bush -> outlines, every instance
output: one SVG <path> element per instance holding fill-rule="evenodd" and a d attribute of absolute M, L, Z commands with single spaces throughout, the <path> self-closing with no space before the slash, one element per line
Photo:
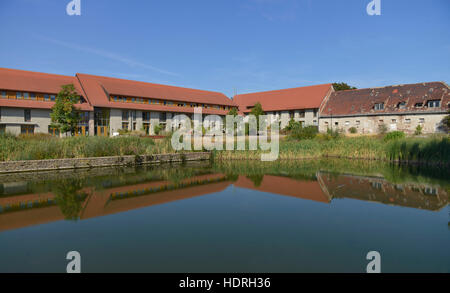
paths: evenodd
<path fill-rule="evenodd" d="M 160 124 L 156 124 L 158 125 L 155 125 L 154 130 L 155 135 L 159 135 L 162 129 L 162 126 Z"/>
<path fill-rule="evenodd" d="M 384 141 L 387 141 L 397 139 L 401 139 L 405 137 L 405 133 L 401 131 L 394 131 L 386 134 L 384 138 Z"/>
<path fill-rule="evenodd" d="M 349 127 L 349 132 L 352 134 L 356 134 L 357 132 L 357 128 L 355 127 L 351 127 L 350 129 Z"/>
<path fill-rule="evenodd" d="M 294 127 L 291 134 L 290 135 L 291 138 L 298 140 L 310 139 L 314 139 L 317 135 L 318 131 L 318 129 L 316 126 L 312 126 L 302 127 L 301 125 L 298 127 Z"/>
<path fill-rule="evenodd" d="M 423 127 L 420 125 L 418 125 L 415 130 L 415 135 L 421 135 L 422 133 Z"/>

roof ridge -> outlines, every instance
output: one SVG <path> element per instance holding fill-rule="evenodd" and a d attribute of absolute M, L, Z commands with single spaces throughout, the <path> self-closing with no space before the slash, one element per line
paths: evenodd
<path fill-rule="evenodd" d="M 228 98 L 226 95 L 218 91 L 206 90 L 192 88 L 179 86 L 162 84 L 149 82 L 143 81 L 134 80 L 121 78 L 104 76 L 88 74 L 84 73 L 76 73 L 76 76 L 81 75 L 83 75 L 95 78 L 101 78 L 114 80 L 118 80 L 126 82 L 135 83 L 139 83 L 147 85 L 151 85 L 165 87 L 171 87 L 180 89 L 189 90 L 199 91 L 207 93 L 217 93 L 223 95 Z"/>
<path fill-rule="evenodd" d="M 294 87 L 282 89 L 273 90 L 256 92 L 242 94 L 238 94 L 233 97 L 256 94 L 269 93 L 282 91 L 286 91 L 296 89 L 307 88 L 323 86 L 330 86 L 333 84 L 331 83 L 327 83 L 323 84 L 319 84 L 307 86 Z"/>
<path fill-rule="evenodd" d="M 417 85 L 421 84 L 424 85 L 432 83 L 441 83 L 447 86 L 448 88 L 448 86 L 445 82 L 441 81 L 429 81 L 431 82 L 426 82 L 408 83 L 403 84 L 389 85 L 376 87 L 372 87 L 356 89 L 352 89 L 346 90 L 336 91 L 336 93 L 343 92 L 355 91 L 364 90 L 380 89 L 394 87 L 408 86 L 413 85 Z"/>
<path fill-rule="evenodd" d="M 44 75 L 48 76 L 59 77 L 74 78 L 74 76 L 70 75 L 57 74 L 53 73 L 49 73 L 34 71 L 18 69 L 14 69 L 8 68 L 0 67 L 0 71 L 2 70 L 7 71 L 19 73 L 24 73 L 40 75 Z"/>

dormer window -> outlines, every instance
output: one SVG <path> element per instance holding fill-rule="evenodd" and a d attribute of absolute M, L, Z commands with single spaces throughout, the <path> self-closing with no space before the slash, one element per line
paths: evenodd
<path fill-rule="evenodd" d="M 398 103 L 397 108 L 400 109 L 405 109 L 406 107 L 406 102 L 403 101 L 403 102 Z"/>
<path fill-rule="evenodd" d="M 427 106 L 430 108 L 439 108 L 440 106 L 440 100 L 430 100 L 427 102 Z"/>
<path fill-rule="evenodd" d="M 374 106 L 374 110 L 384 110 L 384 103 L 376 103 Z"/>
<path fill-rule="evenodd" d="M 417 108 L 419 108 L 423 106 L 423 103 L 416 103 L 415 106 Z"/>

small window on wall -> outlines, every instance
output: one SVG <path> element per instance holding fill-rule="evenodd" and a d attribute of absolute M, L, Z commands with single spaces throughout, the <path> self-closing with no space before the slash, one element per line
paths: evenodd
<path fill-rule="evenodd" d="M 360 121 L 356 121 L 356 125 L 360 125 Z"/>
<path fill-rule="evenodd" d="M 398 102 L 397 108 L 401 109 L 405 109 L 406 107 L 406 102 L 400 102 L 399 104 Z"/>
<path fill-rule="evenodd" d="M 32 93 L 30 95 L 31 100 L 36 100 L 36 94 Z"/>
<path fill-rule="evenodd" d="M 1 98 L 5 98 L 3 99 L 7 98 L 7 94 L 6 91 L 1 91 Z"/>
<path fill-rule="evenodd" d="M 423 118 L 419 118 L 419 123 L 421 124 L 425 123 L 425 119 Z"/>
<path fill-rule="evenodd" d="M 122 120 L 126 121 L 129 120 L 129 111 L 127 110 L 123 110 L 122 113 Z"/>
<path fill-rule="evenodd" d="M 23 95 L 25 100 L 28 100 L 30 98 L 30 94 L 27 92 L 26 91 Z"/>
<path fill-rule="evenodd" d="M 50 96 L 48 94 L 44 94 L 44 101 L 49 101 L 50 100 Z"/>
<path fill-rule="evenodd" d="M 348 122 L 347 120 L 345 123 L 345 126 L 349 126 L 350 124 L 349 120 Z"/>
<path fill-rule="evenodd" d="M 129 126 L 129 123 L 127 122 L 122 122 L 122 129 L 127 130 L 128 130 Z"/>
<path fill-rule="evenodd" d="M 56 100 L 56 96 L 54 95 L 50 95 L 50 99 L 51 101 L 55 101 Z"/>
<path fill-rule="evenodd" d="M 29 109 L 25 109 L 24 112 L 24 121 L 27 122 L 31 122 L 31 110 Z"/>
<path fill-rule="evenodd" d="M 17 92 L 16 94 L 16 98 L 19 99 L 23 99 L 23 93 L 21 92 Z"/>
<path fill-rule="evenodd" d="M 411 124 L 411 119 L 405 119 L 405 124 Z"/>

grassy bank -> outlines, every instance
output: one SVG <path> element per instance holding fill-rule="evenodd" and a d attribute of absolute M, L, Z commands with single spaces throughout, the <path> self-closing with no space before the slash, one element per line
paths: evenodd
<path fill-rule="evenodd" d="M 344 137 L 333 139 L 325 139 L 318 137 L 313 139 L 299 140 L 284 140 L 280 141 L 280 151 L 279 158 L 283 160 L 300 159 L 306 159 L 326 157 L 347 158 L 378 160 L 392 161 L 432 163 L 441 164 L 450 164 L 450 137 L 435 136 L 423 138 L 413 137 L 389 140 L 387 141 L 382 138 L 376 137 L 354 137 L 352 138 Z M 259 151 L 223 151 L 215 152 L 214 159 L 220 161 L 238 159 L 251 159 L 260 160 L 261 154 L 266 152 Z"/>
<path fill-rule="evenodd" d="M 16 137 L 8 135 L 2 135 L 0 138 L 0 161 L 29 160 L 72 158 L 98 157 L 111 156 L 137 155 L 161 153 L 168 153 L 172 151 L 169 142 L 165 140 L 156 141 L 150 138 L 128 137 L 119 137 L 115 138 L 101 137 L 73 137 L 60 139 L 46 136 L 42 136 Z"/>
<path fill-rule="evenodd" d="M 282 139 L 279 146 L 280 150 L 279 156 L 280 160 L 305 159 L 311 159 L 327 157 L 365 159 L 376 160 L 428 163 L 450 165 L 450 136 L 414 137 L 405 137 L 387 140 L 382 137 L 342 137 L 332 138 L 324 136 L 318 136 L 312 139 L 295 140 L 291 139 Z M 113 138 L 103 137 L 73 137 L 61 139 L 45 136 L 16 137 L 8 135 L 0 135 L 0 161 L 52 159 L 134 155 L 141 155 L 161 153 L 174 153 L 169 139 L 155 140 L 149 138 L 126 136 Z M 214 151 L 214 159 L 218 161 L 235 160 L 261 160 L 261 154 L 268 151 L 257 151 Z"/>

